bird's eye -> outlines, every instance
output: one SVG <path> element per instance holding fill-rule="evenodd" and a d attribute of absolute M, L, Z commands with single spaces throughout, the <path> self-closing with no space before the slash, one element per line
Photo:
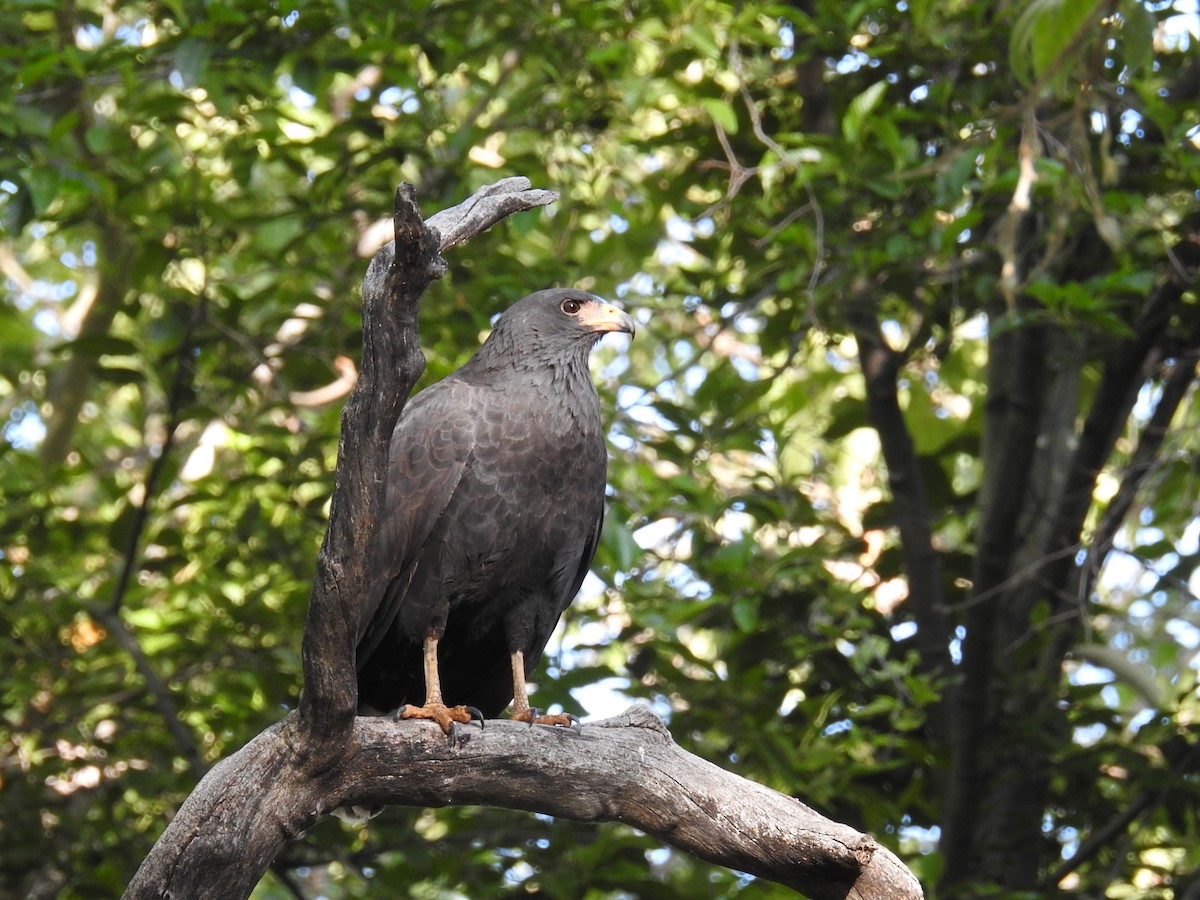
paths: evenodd
<path fill-rule="evenodd" d="M 567 299 L 562 302 L 560 307 L 563 312 L 569 315 L 575 315 L 579 313 L 582 308 L 582 302 L 574 299 Z"/>

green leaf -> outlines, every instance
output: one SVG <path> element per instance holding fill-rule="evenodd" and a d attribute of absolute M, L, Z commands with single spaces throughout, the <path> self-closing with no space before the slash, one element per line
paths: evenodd
<path fill-rule="evenodd" d="M 842 121 L 842 132 L 849 144 L 859 144 L 869 124 L 869 118 L 878 106 L 886 91 L 887 85 L 883 80 L 873 84 L 851 100 Z"/>
<path fill-rule="evenodd" d="M 864 402 L 857 398 L 847 397 L 838 401 L 833 407 L 831 420 L 824 432 L 824 438 L 828 441 L 836 441 L 857 429 L 869 426 L 866 413 L 866 407 Z"/>
<path fill-rule="evenodd" d="M 709 24 L 697 22 L 687 26 L 684 32 L 689 43 L 708 58 L 719 58 L 721 54 L 713 28 Z"/>
<path fill-rule="evenodd" d="M 61 180 L 59 173 L 55 169 L 49 168 L 30 170 L 26 179 L 34 213 L 39 216 L 44 215 L 57 197 Z"/>
<path fill-rule="evenodd" d="M 119 385 L 140 383 L 145 380 L 145 376 L 138 370 L 126 367 L 110 366 L 100 366 L 97 370 L 98 377 L 105 382 Z"/>
<path fill-rule="evenodd" d="M 1082 34 L 1085 25 L 1092 19 L 1098 19 L 1099 10 L 1108 5 L 1102 0 L 1032 0 L 1015 24 L 1010 45 L 1010 65 L 1019 78 L 1027 85 L 1053 74 L 1053 83 L 1061 90 L 1071 72 L 1073 62 L 1088 45 Z"/>
<path fill-rule="evenodd" d="M 137 354 L 138 348 L 133 342 L 127 339 L 105 334 L 99 335 L 86 335 L 76 339 L 60 343 L 54 348 L 57 353 L 78 353 L 95 357 L 103 355 L 112 355 L 129 356 Z"/>
<path fill-rule="evenodd" d="M 125 619 L 132 627 L 140 629 L 157 630 L 163 628 L 163 617 L 160 609 L 149 607 L 139 607 L 130 609 L 123 614 Z"/>
<path fill-rule="evenodd" d="M 303 233 L 304 225 L 301 219 L 295 216 L 280 216 L 260 225 L 255 229 L 254 236 L 255 243 L 264 253 L 273 254 L 280 252 Z"/>
<path fill-rule="evenodd" d="M 212 44 L 205 40 L 197 38 L 186 38 L 180 42 L 176 52 L 175 61 L 177 69 L 185 85 L 191 87 L 201 84 L 204 79 L 213 50 Z"/>
<path fill-rule="evenodd" d="M 738 130 L 738 117 L 731 104 L 724 100 L 713 98 L 703 98 L 700 102 L 709 113 L 714 122 L 718 125 L 728 134 L 736 134 Z"/>
<path fill-rule="evenodd" d="M 757 630 L 759 626 L 758 598 L 750 597 L 738 597 L 731 606 L 731 614 L 735 624 L 743 633 L 751 633 Z"/>
<path fill-rule="evenodd" d="M 109 128 L 98 125 L 92 125 L 87 128 L 84 135 L 85 144 L 90 152 L 100 155 L 110 151 L 112 144 L 112 133 Z"/>

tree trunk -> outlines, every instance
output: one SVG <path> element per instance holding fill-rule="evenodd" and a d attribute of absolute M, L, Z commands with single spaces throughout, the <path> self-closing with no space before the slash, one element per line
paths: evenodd
<path fill-rule="evenodd" d="M 1042 834 L 1056 749 L 1069 741 L 1059 699 L 1063 660 L 1077 639 L 1082 619 L 1085 531 L 1099 474 L 1110 461 L 1141 389 L 1161 376 L 1159 369 L 1173 347 L 1195 354 L 1195 325 L 1181 322 L 1187 279 L 1172 269 L 1145 299 L 1132 336 L 1089 347 L 1082 338 L 1046 324 L 994 329 L 990 342 L 989 387 L 977 560 L 967 616 L 953 761 L 943 821 L 943 848 L 947 863 L 941 886 L 993 883 L 1008 890 L 1039 891 L 1058 862 L 1058 846 Z M 1081 401 L 1084 367 L 1098 363 L 1102 374 L 1086 404 Z M 1172 414 L 1184 392 L 1177 387 L 1162 394 Z M 1142 461 L 1126 475 L 1138 482 L 1147 465 Z M 1183 326 L 1180 338 L 1170 334 L 1171 323 Z M 1104 529 L 1110 535 L 1118 525 L 1110 521 Z"/>

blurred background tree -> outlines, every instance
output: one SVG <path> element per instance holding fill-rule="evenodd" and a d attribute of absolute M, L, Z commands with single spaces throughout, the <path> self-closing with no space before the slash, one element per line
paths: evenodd
<path fill-rule="evenodd" d="M 339 412 L 358 347 L 357 288 L 400 180 L 414 182 L 430 213 L 507 174 L 563 193 L 550 211 L 516 217 L 450 257 L 450 275 L 427 294 L 421 328 L 434 380 L 471 354 L 493 316 L 529 290 L 564 283 L 622 299 L 644 326 L 635 343 L 608 342 L 595 358 L 612 432 L 611 509 L 595 569 L 537 677 L 537 704 L 602 716 L 635 699 L 650 703 L 685 747 L 813 805 L 895 847 L 937 896 L 1200 897 L 1197 671 L 1200 633 L 1196 366 L 1200 342 L 1195 273 L 1200 257 L 1200 27 L 1194 2 L 695 2 L 469 3 L 26 2 L 0 7 L 0 273 L 0 420 L 1 688 L 0 892 L 5 896 L 105 897 L 118 892 L 201 772 L 279 717 L 298 697 L 300 629 L 330 489 Z M 783 889 L 699 863 L 619 826 L 595 828 L 500 810 L 389 810 L 360 832 L 326 821 L 288 850 L 258 896 L 573 897 L 784 896 Z"/>

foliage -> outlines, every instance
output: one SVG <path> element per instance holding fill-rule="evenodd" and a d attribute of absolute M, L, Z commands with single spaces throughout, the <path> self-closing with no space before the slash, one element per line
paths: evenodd
<path fill-rule="evenodd" d="M 520 216 L 449 257 L 450 275 L 427 294 L 422 324 L 431 380 L 465 360 L 495 313 L 529 290 L 561 282 L 623 298 L 645 326 L 632 344 L 608 343 L 596 356 L 611 425 L 613 503 L 595 571 L 538 679 L 537 702 L 585 715 L 631 697 L 653 704 L 685 747 L 814 805 L 897 848 L 927 884 L 979 897 L 987 890 L 1171 898 L 1198 883 L 1196 513 L 1196 195 L 1200 117 L 1195 17 L 1172 3 L 721 3 L 691 0 L 468 4 L 67 3 L 4 6 L 0 154 L 0 357 L 3 706 L 0 882 L 6 895 L 108 896 L 123 885 L 200 772 L 276 719 L 298 696 L 300 627 L 331 486 L 342 378 L 359 342 L 356 300 L 374 220 L 387 215 L 397 181 L 412 180 L 430 213 L 509 173 L 563 193 L 549 214 Z M 781 890 L 681 857 L 622 827 L 598 829 L 501 810 L 389 811 L 360 833 L 326 821 L 292 849 L 259 894 L 461 896 L 782 896 Z M 1077 446 L 1099 447 L 1074 527 L 1065 486 Z M 1001 811 L 963 825 L 961 787 L 976 785 L 968 805 Z M 1033 871 L 1004 865 L 1003 836 Z M 1020 527 L 992 529 L 1008 500 Z"/>

